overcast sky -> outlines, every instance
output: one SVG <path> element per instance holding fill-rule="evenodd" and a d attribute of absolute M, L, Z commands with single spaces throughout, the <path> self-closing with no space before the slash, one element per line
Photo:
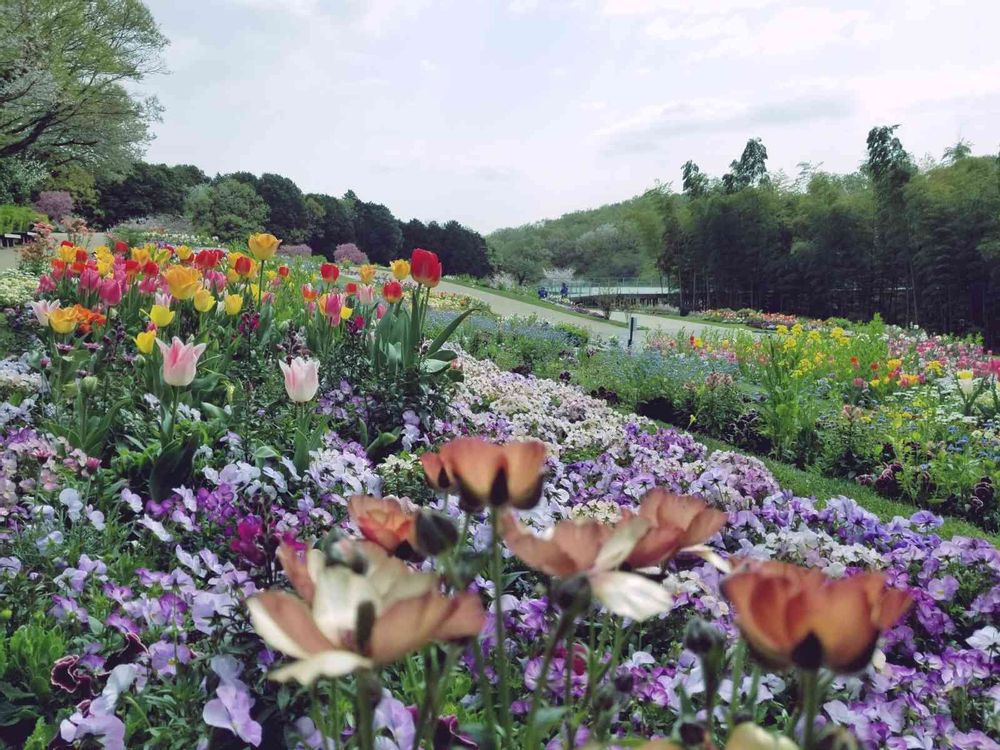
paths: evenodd
<path fill-rule="evenodd" d="M 762 137 L 770 155 L 769 168 L 794 174 L 803 160 L 837 171 L 852 171 L 864 157 L 865 134 L 873 124 L 901 123 L 903 145 L 918 157 L 940 152 L 963 136 L 981 153 L 1000 147 L 1000 55 L 996 40 L 1000 1 L 977 0 L 399 0 L 146 0 L 172 44 L 165 55 L 171 75 L 150 78 L 146 87 L 167 108 L 146 158 L 154 162 L 194 163 L 209 173 L 234 171 L 275 172 L 291 177 L 305 191 L 339 195 L 351 188 L 363 199 L 386 203 L 399 218 L 455 219 L 484 232 L 627 198 L 661 181 L 680 187 L 680 165 L 691 157 L 708 173 L 719 176 L 751 135 Z"/>

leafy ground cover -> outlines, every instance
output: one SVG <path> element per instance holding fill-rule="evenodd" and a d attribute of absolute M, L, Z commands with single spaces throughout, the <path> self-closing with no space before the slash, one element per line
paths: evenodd
<path fill-rule="evenodd" d="M 275 259 L 276 238 L 254 235 L 245 252 L 163 247 L 57 248 L 32 300 L 4 312 L 14 351 L 0 366 L 0 739 L 13 746 L 385 748 L 631 746 L 665 748 L 996 748 L 1000 553 L 984 539 L 942 535 L 942 519 L 926 509 L 885 521 L 843 495 L 816 501 L 790 490 L 757 458 L 707 447 L 690 435 L 621 409 L 567 381 L 528 373 L 618 357 L 580 330 L 473 315 L 470 301 L 434 295 L 442 270 L 435 255 L 419 250 L 386 272 L 365 265 L 347 282 L 335 265 Z M 521 373 L 504 369 L 516 359 L 532 359 Z"/>

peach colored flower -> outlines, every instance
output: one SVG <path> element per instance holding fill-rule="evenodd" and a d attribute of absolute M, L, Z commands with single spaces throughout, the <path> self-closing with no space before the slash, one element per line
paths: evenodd
<path fill-rule="evenodd" d="M 869 572 L 840 579 L 831 579 L 819 570 L 778 562 L 747 561 L 722 582 L 722 591 L 735 607 L 737 625 L 759 659 L 772 667 L 781 668 L 793 665 L 806 669 L 818 669 L 821 665 L 837 673 L 857 673 L 868 665 L 880 634 L 898 621 L 912 606 L 912 597 L 908 592 L 885 586 L 885 573 Z"/>
<path fill-rule="evenodd" d="M 415 537 L 416 507 L 393 496 L 381 498 L 359 495 L 350 498 L 347 506 L 348 514 L 360 531 L 364 538 L 376 544 L 392 555 L 402 544 L 407 543 L 415 549 Z"/>
<path fill-rule="evenodd" d="M 438 453 L 425 453 L 420 457 L 428 483 L 435 489 L 448 491 L 455 490 L 459 494 L 461 507 L 467 511 L 477 511 L 488 505 L 509 505 L 521 509 L 529 509 L 535 506 L 541 496 L 545 455 L 544 443 L 534 440 L 497 445 L 478 438 L 458 438 L 441 447 Z"/>

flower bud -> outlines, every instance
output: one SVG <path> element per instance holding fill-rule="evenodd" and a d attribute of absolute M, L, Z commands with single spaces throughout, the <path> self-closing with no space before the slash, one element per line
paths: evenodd
<path fill-rule="evenodd" d="M 560 609 L 567 611 L 573 610 L 580 611 L 590 604 L 592 594 L 590 584 L 586 576 L 576 576 L 558 581 L 553 586 L 553 600 Z"/>
<path fill-rule="evenodd" d="M 96 393 L 99 383 L 98 379 L 92 375 L 88 375 L 81 380 L 81 388 L 84 393 L 90 395 Z"/>
<path fill-rule="evenodd" d="M 597 712 L 602 713 L 608 712 L 614 709 L 617 703 L 617 694 L 611 686 L 603 685 L 597 692 L 594 698 L 594 705 Z"/>
<path fill-rule="evenodd" d="M 686 721 L 679 726 L 679 735 L 681 740 L 685 745 L 698 746 L 703 745 L 705 738 L 705 730 L 702 724 L 696 722 Z"/>
<path fill-rule="evenodd" d="M 458 540 L 458 529 L 449 517 L 442 513 L 430 510 L 421 510 L 416 517 L 416 549 L 425 556 L 434 556 L 439 555 L 453 548 Z"/>
<path fill-rule="evenodd" d="M 630 672 L 624 672 L 615 676 L 614 681 L 615 689 L 620 693 L 630 695 L 634 687 L 634 675 Z"/>
<path fill-rule="evenodd" d="M 697 655 L 703 656 L 709 653 L 714 649 L 721 646 L 723 642 L 722 635 L 716 628 L 700 618 L 694 618 L 688 622 L 684 636 L 684 646 Z"/>
<path fill-rule="evenodd" d="M 858 750 L 859 746 L 857 741 L 850 731 L 844 727 L 840 726 L 829 725 L 823 732 L 820 737 L 817 746 L 817 750 Z"/>

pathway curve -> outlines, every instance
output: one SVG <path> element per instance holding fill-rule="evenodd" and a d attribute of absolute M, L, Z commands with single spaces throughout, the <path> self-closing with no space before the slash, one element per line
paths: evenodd
<path fill-rule="evenodd" d="M 566 323 L 585 328 L 600 336 L 617 339 L 623 342 L 627 341 L 628 332 L 626 328 L 615 326 L 598 319 L 590 319 L 542 306 L 535 305 L 499 295 L 474 287 L 442 280 L 438 290 L 461 294 L 479 299 L 487 303 L 495 313 L 504 317 L 519 315 L 534 315 L 551 323 Z M 642 345 L 651 332 L 660 332 L 672 335 L 681 331 L 698 336 L 706 330 L 730 330 L 726 327 L 691 321 L 684 321 L 643 314 L 636 314 L 637 322 L 641 328 L 636 330 L 634 344 Z M 627 318 L 625 313 L 615 312 L 613 318 L 624 322 Z"/>

